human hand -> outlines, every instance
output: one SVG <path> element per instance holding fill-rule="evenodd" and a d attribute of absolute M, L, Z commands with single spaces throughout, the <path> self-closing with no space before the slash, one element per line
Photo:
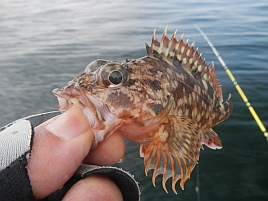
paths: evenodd
<path fill-rule="evenodd" d="M 76 107 L 74 106 L 63 114 L 53 118 L 36 127 L 34 139 L 30 158 L 29 159 L 27 167 L 34 195 L 36 199 L 44 198 L 60 188 L 69 180 L 82 162 L 84 163 L 100 165 L 109 165 L 122 160 L 125 150 L 125 146 L 123 138 L 116 132 L 102 142 L 94 149 L 90 150 L 94 140 L 94 133 L 91 131 L 86 118 L 81 111 Z M 63 200 L 123 200 L 121 192 L 114 182 L 107 177 L 100 175 L 91 175 L 77 182 L 66 194 Z"/>

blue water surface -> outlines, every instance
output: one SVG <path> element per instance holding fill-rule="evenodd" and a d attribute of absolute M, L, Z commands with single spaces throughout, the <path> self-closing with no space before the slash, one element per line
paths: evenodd
<path fill-rule="evenodd" d="M 146 54 L 144 42 L 150 42 L 153 30 L 157 29 L 157 36 L 159 40 L 166 25 L 169 25 L 169 36 L 178 28 L 178 36 L 183 33 L 185 39 L 189 38 L 190 43 L 194 42 L 208 63 L 214 61 L 218 78 L 223 86 L 223 95 L 225 100 L 231 92 L 234 109 L 232 116 L 214 129 L 219 135 L 223 144 L 223 149 L 215 151 L 205 147 L 201 152 L 200 160 L 191 177 L 186 183 L 184 192 L 177 186 L 178 195 L 174 195 L 171 191 L 169 180 L 167 185 L 170 193 L 166 194 L 161 186 L 161 177 L 157 178 L 156 187 L 152 185 L 151 178 L 144 175 L 143 159 L 139 157 L 139 145 L 127 141 L 127 151 L 124 162 L 118 165 L 134 174 L 140 185 L 142 194 L 142 200 L 185 200 L 189 201 L 199 200 L 208 201 L 212 200 L 259 201 L 268 199 L 268 143 L 247 108 L 227 74 L 206 42 L 194 26 L 199 26 L 208 36 L 230 69 L 265 126 L 268 127 L 268 95 L 267 91 L 268 81 L 268 0 L 253 1 L 249 0 L 223 1 L 217 0 L 199 1 L 195 0 L 185 1 L 140 1 L 121 0 L 75 1 L 68 0 L 48 1 L 1 0 L 0 5 L 0 127 L 23 116 L 57 109 L 57 101 L 51 92 L 53 88 L 65 86 L 67 82 L 83 70 L 87 64 L 96 59 L 102 58 L 121 61 L 127 58 L 139 58 Z"/>

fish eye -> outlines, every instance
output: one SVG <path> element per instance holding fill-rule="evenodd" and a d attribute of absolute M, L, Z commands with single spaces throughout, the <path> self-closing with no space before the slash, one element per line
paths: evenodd
<path fill-rule="evenodd" d="M 116 85 L 120 84 L 123 80 L 123 75 L 120 71 L 116 70 L 112 71 L 108 76 L 108 79 L 110 83 Z"/>
<path fill-rule="evenodd" d="M 120 64 L 116 63 L 109 63 L 105 65 L 104 65 L 99 69 L 98 74 L 98 80 L 99 84 L 106 88 L 106 87 L 113 88 L 117 88 L 124 84 L 128 79 L 128 74 L 125 68 L 123 68 Z"/>

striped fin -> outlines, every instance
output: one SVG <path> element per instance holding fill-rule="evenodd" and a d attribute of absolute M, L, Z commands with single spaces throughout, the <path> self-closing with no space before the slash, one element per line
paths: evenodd
<path fill-rule="evenodd" d="M 188 45 L 189 40 L 183 41 L 183 33 L 178 41 L 176 38 L 177 29 L 169 40 L 167 33 L 167 26 L 163 33 L 161 41 L 159 42 L 156 37 L 156 33 L 155 29 L 153 35 L 152 40 L 150 48 L 146 43 L 147 56 L 152 56 L 157 58 L 161 57 L 164 60 L 178 67 L 182 67 L 191 72 L 193 76 L 194 76 L 198 79 L 203 79 L 207 81 L 213 88 L 218 99 L 222 102 L 223 100 L 222 95 L 222 91 L 221 86 L 216 76 L 214 65 L 213 62 L 210 66 L 206 66 L 205 59 L 201 59 L 202 53 L 198 54 L 198 48 L 194 49 L 194 44 Z"/>
<path fill-rule="evenodd" d="M 172 178 L 172 189 L 177 195 L 176 188 L 176 184 L 180 179 L 180 187 L 184 190 L 184 184 L 189 177 L 197 162 L 202 142 L 201 141 L 201 132 L 198 126 L 190 119 L 186 117 L 169 116 L 167 122 L 161 125 L 158 130 L 152 133 L 153 136 L 157 136 L 152 143 L 147 146 L 143 145 L 141 147 L 141 156 L 144 156 L 145 173 L 147 176 L 148 171 L 153 169 L 152 182 L 155 187 L 155 180 L 158 175 L 162 174 L 162 184 L 163 188 L 167 193 L 166 182 L 169 178 Z"/>

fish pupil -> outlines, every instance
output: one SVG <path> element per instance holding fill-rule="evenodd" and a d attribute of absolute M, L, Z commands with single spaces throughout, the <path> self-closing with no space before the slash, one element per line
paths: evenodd
<path fill-rule="evenodd" d="M 123 79 L 123 76 L 121 72 L 119 71 L 114 71 L 110 73 L 108 79 L 110 82 L 111 83 L 117 85 L 121 83 Z"/>

